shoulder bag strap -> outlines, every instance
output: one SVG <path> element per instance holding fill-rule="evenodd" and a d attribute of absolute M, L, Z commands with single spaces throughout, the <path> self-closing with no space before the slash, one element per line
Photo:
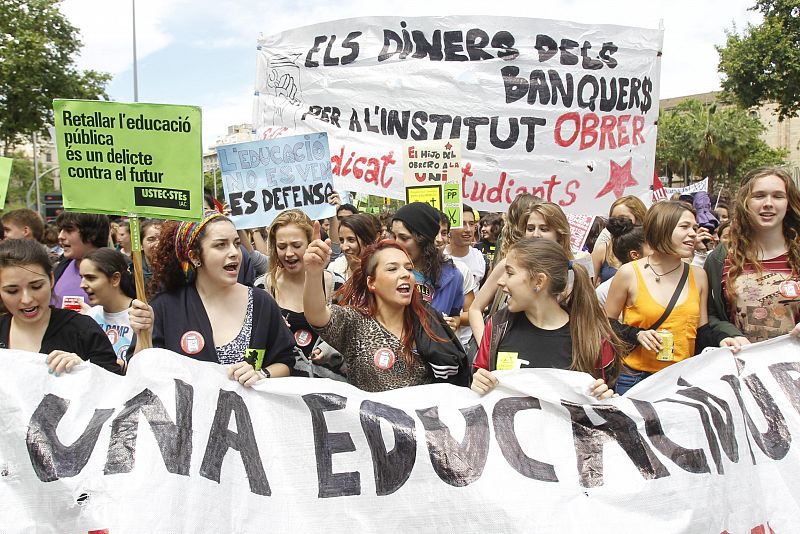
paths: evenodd
<path fill-rule="evenodd" d="M 657 330 L 669 316 L 674 307 L 677 302 L 690 273 L 690 266 L 688 263 L 684 263 L 684 270 L 675 290 L 663 314 L 650 328 L 652 330 Z"/>

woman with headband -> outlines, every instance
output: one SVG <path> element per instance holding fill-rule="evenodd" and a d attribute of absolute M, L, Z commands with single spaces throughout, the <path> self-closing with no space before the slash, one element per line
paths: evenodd
<path fill-rule="evenodd" d="M 288 376 L 294 362 L 294 339 L 287 327 L 274 300 L 265 291 L 236 283 L 241 263 L 240 240 L 234 225 L 228 218 L 217 212 L 207 212 L 200 222 L 168 222 L 164 224 L 160 240 L 154 255 L 152 287 L 163 291 L 154 298 L 151 307 L 138 300 L 133 301 L 129 321 L 140 339 L 152 339 L 152 346 L 167 349 L 198 360 L 230 365 L 228 376 L 248 387 L 263 378 Z"/>

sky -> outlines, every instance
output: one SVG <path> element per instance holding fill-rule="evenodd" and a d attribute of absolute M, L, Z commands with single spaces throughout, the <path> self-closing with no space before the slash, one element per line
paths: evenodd
<path fill-rule="evenodd" d="M 661 98 L 667 98 L 719 90 L 718 55 L 714 46 L 725 44 L 725 31 L 759 22 L 759 15 L 749 10 L 754 0 L 651 0 L 640 2 L 613 0 L 562 0 L 555 2 L 528 0 L 506 0 L 502 2 L 406 0 L 402 2 L 379 0 L 311 0 L 304 2 L 281 0 L 135 0 L 139 102 L 200 105 L 203 113 L 203 145 L 207 148 L 232 125 L 252 122 L 252 105 L 256 68 L 256 41 L 259 34 L 270 35 L 298 27 L 332 20 L 370 16 L 486 15 L 556 19 L 589 24 L 612 24 L 650 28 L 663 26 L 665 30 L 661 79 Z M 107 89 L 110 99 L 130 103 L 134 100 L 133 83 L 132 4 L 131 0 L 63 0 L 62 11 L 79 32 L 84 46 L 76 62 L 80 68 L 108 72 L 114 77 Z"/>

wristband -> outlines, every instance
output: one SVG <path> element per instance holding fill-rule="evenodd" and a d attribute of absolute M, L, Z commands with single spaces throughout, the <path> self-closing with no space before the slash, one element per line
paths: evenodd
<path fill-rule="evenodd" d="M 262 378 L 271 378 L 271 374 L 269 370 L 266 368 L 262 368 L 264 369 L 260 369 L 259 372 L 261 374 Z"/>

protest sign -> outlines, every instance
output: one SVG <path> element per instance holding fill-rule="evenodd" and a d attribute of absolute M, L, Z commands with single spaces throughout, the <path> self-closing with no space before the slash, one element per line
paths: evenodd
<path fill-rule="evenodd" d="M 201 219 L 203 195 L 201 131 L 200 107 L 190 106 L 74 100 L 54 100 L 56 139 L 65 209 L 83 212 L 124 215 L 130 214 L 168 219 L 197 220 Z"/>
<path fill-rule="evenodd" d="M 582 250 L 592 226 L 595 216 L 591 215 L 586 215 L 568 214 L 567 217 L 570 228 L 570 244 L 573 251 L 578 251 Z"/>
<path fill-rule="evenodd" d="M 254 228 L 268 226 L 283 210 L 298 208 L 314 220 L 335 216 L 335 207 L 327 201 L 333 190 L 330 156 L 327 136 L 324 132 L 297 136 L 281 137 L 277 139 L 233 144 L 216 147 L 221 171 L 225 198 L 231 209 L 231 218 L 238 229 Z"/>
<path fill-rule="evenodd" d="M 78 532 L 107 529 L 111 532 L 262 532 L 266 516 L 272 532 L 492 532 L 591 532 L 601 520 L 621 532 L 683 533 L 795 532 L 800 526 L 800 455 L 795 438 L 800 430 L 800 341 L 785 337 L 745 348 L 736 358 L 725 348 L 675 364 L 640 383 L 624 396 L 600 402 L 588 397 L 591 376 L 548 368 L 498 372 L 499 386 L 483 398 L 467 389 L 439 383 L 372 394 L 326 379 L 283 378 L 263 380 L 250 390 L 227 378 L 226 366 L 197 362 L 160 349 L 145 350 L 131 359 L 128 375 L 120 378 L 88 363 L 58 377 L 47 373 L 43 355 L 4 350 L 0 352 L 0 376 L 11 377 L 0 390 L 0 495 L 4 530 Z"/>
<path fill-rule="evenodd" d="M 451 228 L 460 228 L 462 224 L 463 205 L 461 195 L 460 169 L 461 153 L 460 142 L 447 140 L 406 143 L 404 147 L 403 172 L 407 203 L 420 201 L 429 203 L 437 209 L 445 213 L 449 219 Z"/>
<path fill-rule="evenodd" d="M 513 17 L 368 17 L 335 21 L 299 28 L 259 39 L 253 123 L 259 139 L 316 131 L 327 131 L 330 135 L 334 179 L 338 188 L 398 199 L 405 199 L 402 176 L 403 143 L 440 139 L 460 140 L 463 148 L 460 180 L 464 201 L 480 211 L 504 212 L 517 194 L 527 192 L 557 203 L 567 212 L 595 214 L 607 212 L 612 202 L 624 195 L 648 194 L 653 171 L 658 113 L 662 30 Z"/>
<path fill-rule="evenodd" d="M 10 177 L 13 162 L 13 158 L 0 157 L 0 209 L 4 208 Z"/>
<path fill-rule="evenodd" d="M 701 181 L 680 188 L 664 187 L 665 194 L 667 198 L 668 198 L 677 193 L 679 195 L 696 193 L 697 192 L 703 191 L 707 192 L 708 188 L 708 176 Z"/>

